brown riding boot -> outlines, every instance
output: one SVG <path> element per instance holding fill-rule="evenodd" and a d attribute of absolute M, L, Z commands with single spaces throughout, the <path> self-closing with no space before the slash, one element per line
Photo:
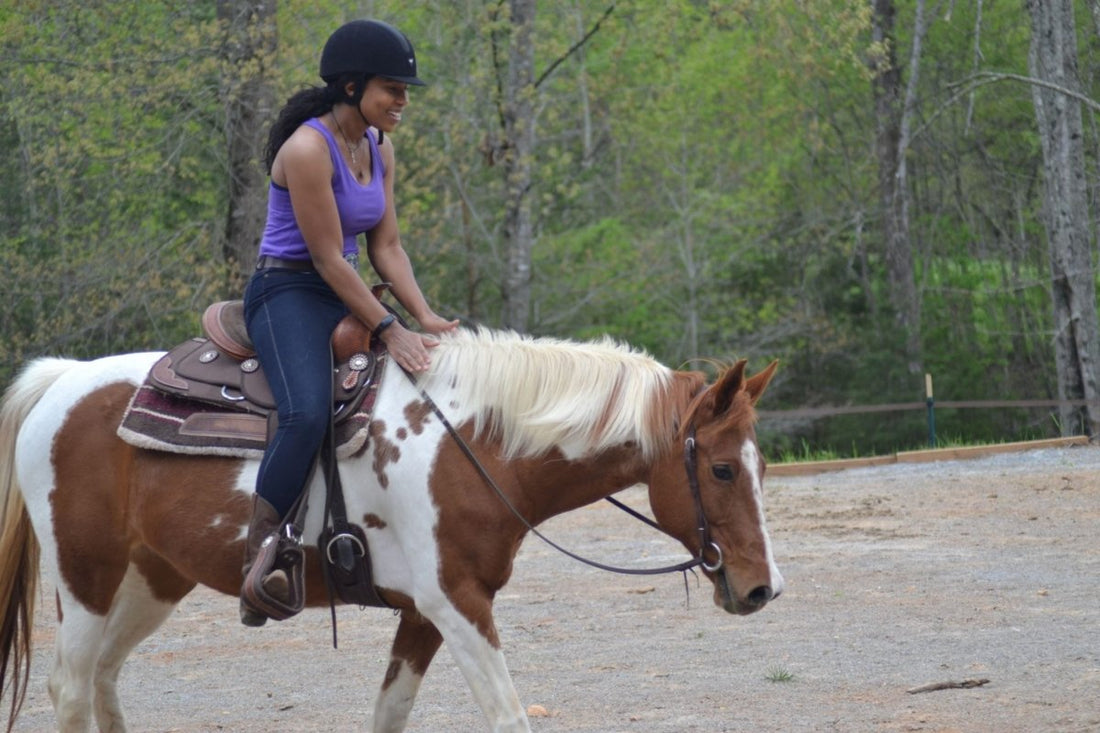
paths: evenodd
<path fill-rule="evenodd" d="M 242 569 L 242 578 L 246 578 L 254 562 L 265 539 L 278 533 L 281 521 L 277 511 L 271 504 L 258 495 L 253 495 L 253 510 L 248 531 L 244 561 Z M 277 568 L 263 580 L 263 590 L 273 597 L 280 600 L 288 600 L 290 595 L 289 579 L 283 570 Z M 263 626 L 268 619 L 267 615 L 253 607 L 246 599 L 242 588 L 240 603 L 240 616 L 242 624 L 253 627 Z"/>

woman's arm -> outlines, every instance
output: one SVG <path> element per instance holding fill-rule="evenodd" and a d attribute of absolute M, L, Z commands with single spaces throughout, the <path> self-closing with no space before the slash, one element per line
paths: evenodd
<path fill-rule="evenodd" d="M 343 240 L 335 198 L 331 185 L 333 169 L 326 142 L 321 134 L 304 126 L 294 133 L 281 148 L 272 171 L 273 178 L 278 184 L 282 178 L 289 190 L 294 213 L 317 271 L 354 315 L 373 330 L 389 313 L 372 293 L 354 268 L 343 257 Z M 391 354 L 402 367 L 410 371 L 423 371 L 429 366 L 428 347 L 433 341 L 395 324 L 384 331 L 381 336 Z M 393 205 L 387 200 L 387 209 Z"/>
<path fill-rule="evenodd" d="M 379 145 L 385 170 L 384 183 L 386 206 L 385 212 L 379 223 L 366 234 L 368 256 L 372 266 L 384 281 L 391 283 L 394 295 L 401 304 L 418 322 L 423 330 L 435 334 L 454 329 L 458 324 L 458 320 L 448 321 L 435 314 L 428 304 L 416 280 L 410 260 L 401 242 L 395 209 L 394 185 L 395 153 L 388 137 Z"/>

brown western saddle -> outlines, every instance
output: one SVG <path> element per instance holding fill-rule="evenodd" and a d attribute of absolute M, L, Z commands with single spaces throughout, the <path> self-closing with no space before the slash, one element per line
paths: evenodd
<path fill-rule="evenodd" d="M 190 431 L 196 439 L 207 438 L 213 440 L 232 439 L 266 442 L 277 426 L 276 405 L 261 364 L 258 360 L 244 323 L 243 300 L 217 302 L 207 308 L 202 317 L 202 325 L 206 338 L 196 337 L 176 346 L 154 364 L 143 388 L 184 400 L 198 402 L 216 409 L 188 416 L 182 430 Z M 372 342 L 368 328 L 350 314 L 337 326 L 332 339 L 334 362 L 333 400 L 336 424 L 361 411 L 366 395 L 372 396 L 386 351 L 380 341 Z"/>
<path fill-rule="evenodd" d="M 242 300 L 214 303 L 201 316 L 205 338 L 193 338 L 175 347 L 157 361 L 133 397 L 117 431 L 120 437 L 138 447 L 186 453 L 256 457 L 262 451 L 278 425 L 274 398 L 245 326 Z M 366 445 L 373 405 L 386 355 L 384 345 L 359 320 L 349 315 L 340 322 L 332 335 L 334 414 L 320 455 L 326 484 L 325 527 L 318 541 L 322 568 L 331 598 L 364 606 L 387 607 L 373 584 L 367 538 L 363 528 L 348 521 L 336 462 L 340 449 L 353 456 Z M 286 518 L 274 548 L 259 557 L 246 581 L 270 618 L 285 619 L 301 610 L 303 600 L 301 534 L 306 505 L 305 495 Z M 286 570 L 293 586 L 289 603 L 264 595 L 261 579 L 275 565 Z M 336 644 L 335 614 L 333 610 L 333 635 Z"/>

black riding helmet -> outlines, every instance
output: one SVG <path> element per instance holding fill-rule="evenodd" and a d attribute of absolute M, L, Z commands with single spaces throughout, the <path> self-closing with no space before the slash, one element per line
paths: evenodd
<path fill-rule="evenodd" d="M 352 73 L 375 75 L 418 86 L 426 85 L 418 78 L 415 54 L 411 43 L 403 33 L 387 23 L 375 20 L 354 20 L 340 27 L 329 37 L 323 49 L 320 62 L 320 77 L 329 84 L 337 80 L 341 75 Z"/>

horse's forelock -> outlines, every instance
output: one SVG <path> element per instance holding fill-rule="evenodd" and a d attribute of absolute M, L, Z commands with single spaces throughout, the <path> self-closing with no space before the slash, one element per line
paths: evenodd
<path fill-rule="evenodd" d="M 500 439 L 506 458 L 538 455 L 579 439 L 588 445 L 588 454 L 633 441 L 647 456 L 659 452 L 667 445 L 676 416 L 671 403 L 673 372 L 643 352 L 607 338 L 587 343 L 550 338 L 537 338 L 483 329 L 475 331 L 464 330 L 445 336 L 433 355 L 433 367 L 428 380 L 454 386 L 457 401 L 473 413 L 477 434 Z"/>

